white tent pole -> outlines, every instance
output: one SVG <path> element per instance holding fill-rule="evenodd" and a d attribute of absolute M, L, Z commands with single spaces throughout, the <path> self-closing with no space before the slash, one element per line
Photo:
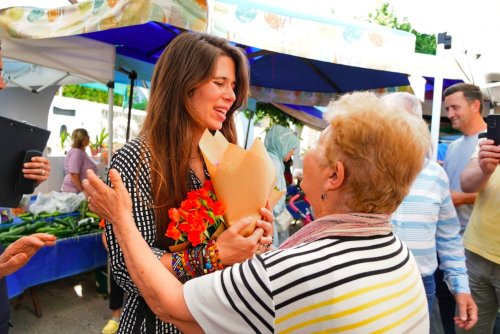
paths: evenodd
<path fill-rule="evenodd" d="M 32 88 L 28 86 L 23 84 L 24 83 L 19 82 L 13 78 L 8 76 L 6 78 L 6 82 L 10 82 L 14 84 L 19 87 L 31 92 L 34 90 Z"/>
<path fill-rule="evenodd" d="M 58 84 L 58 83 L 71 75 L 69 72 L 66 72 L 62 77 L 58 78 L 52 82 L 50 82 L 41 87 L 38 88 L 33 90 L 34 93 L 39 93 L 43 90 L 50 86 Z"/>
<path fill-rule="evenodd" d="M 108 89 L 108 103 L 109 107 L 108 118 L 108 159 L 107 163 L 108 169 L 109 170 L 111 159 L 113 152 L 113 124 L 114 102 L 114 82 L 109 82 L 107 83 Z"/>
<path fill-rule="evenodd" d="M 431 159 L 436 162 L 437 159 L 440 126 L 441 112 L 442 98 L 443 78 L 441 73 L 440 73 L 434 77 L 433 100 L 432 108 L 431 129 L 432 154 Z M 437 44 L 436 56 L 441 57 L 444 49 L 444 45 L 440 43 Z"/>

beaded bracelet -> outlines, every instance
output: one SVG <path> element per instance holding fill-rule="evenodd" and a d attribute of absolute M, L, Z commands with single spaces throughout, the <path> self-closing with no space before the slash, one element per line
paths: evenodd
<path fill-rule="evenodd" d="M 183 263 L 182 256 L 179 254 L 182 252 L 175 252 L 177 253 L 172 253 L 172 267 L 178 279 L 183 283 L 185 283 L 188 279 L 189 281 L 189 277 L 186 271 L 185 272 L 185 267 Z"/>
<path fill-rule="evenodd" d="M 216 243 L 213 239 L 207 244 L 205 258 L 206 259 L 205 266 L 207 273 L 210 273 L 218 270 L 222 270 L 223 266 L 219 255 L 219 251 Z"/>
<path fill-rule="evenodd" d="M 188 248 L 179 252 L 172 253 L 172 267 L 177 277 L 183 284 L 192 278 L 200 276 L 223 269 L 223 266 L 219 255 L 219 251 L 215 241 L 211 240 L 208 244 L 192 248 Z"/>

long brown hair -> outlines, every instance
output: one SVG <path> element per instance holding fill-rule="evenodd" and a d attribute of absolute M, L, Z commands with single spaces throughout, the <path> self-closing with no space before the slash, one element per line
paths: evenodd
<path fill-rule="evenodd" d="M 236 131 L 234 121 L 234 112 L 246 101 L 249 90 L 249 73 L 248 62 L 243 51 L 231 45 L 224 39 L 205 34 L 185 32 L 175 38 L 167 47 L 157 62 L 152 79 L 147 115 L 140 134 L 145 136 L 151 153 L 152 187 L 152 195 L 156 217 L 157 241 L 164 245 L 168 214 L 168 209 L 179 206 L 181 202 L 186 197 L 190 152 L 194 133 L 201 125 L 189 104 L 189 97 L 196 88 L 209 80 L 214 73 L 217 59 L 220 55 L 228 56 L 234 61 L 236 82 L 235 93 L 236 99 L 228 113 L 220 131 L 230 143 L 236 143 Z"/>

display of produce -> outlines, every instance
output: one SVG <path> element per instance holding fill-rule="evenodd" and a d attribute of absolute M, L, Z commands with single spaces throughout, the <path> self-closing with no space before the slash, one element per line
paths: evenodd
<path fill-rule="evenodd" d="M 59 239 L 93 233 L 101 232 L 102 231 L 99 227 L 100 217 L 88 210 L 88 203 L 85 201 L 81 203 L 79 210 L 72 213 L 59 214 L 59 212 L 47 213 L 40 213 L 36 215 L 28 212 L 22 213 L 17 216 L 16 222 L 8 224 L 0 224 L 0 243 L 5 247 L 23 236 L 35 233 L 46 233 L 54 235 Z"/>

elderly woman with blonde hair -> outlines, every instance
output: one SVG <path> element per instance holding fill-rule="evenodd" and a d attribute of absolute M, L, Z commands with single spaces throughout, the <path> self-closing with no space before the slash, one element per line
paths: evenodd
<path fill-rule="evenodd" d="M 322 134 L 316 147 L 310 150 L 305 157 L 302 186 L 315 212 L 316 220 L 301 229 L 281 245 L 280 249 L 257 255 L 251 259 L 218 272 L 194 279 L 183 285 L 161 265 L 137 231 L 131 213 L 131 201 L 118 173 L 114 170 L 109 174 L 114 188 L 107 187 L 92 172 L 84 183 L 85 192 L 95 200 L 93 209 L 99 212 L 101 205 L 115 205 L 114 216 L 109 218 L 123 251 L 129 272 L 148 304 L 160 318 L 173 322 L 186 332 L 228 333 L 254 332 L 267 333 L 311 332 L 324 331 L 357 333 L 378 332 L 409 333 L 424 333 L 429 331 L 428 313 L 425 294 L 417 266 L 408 248 L 393 234 L 389 218 L 407 193 L 411 184 L 421 169 L 428 146 L 421 138 L 427 130 L 423 121 L 417 121 L 409 115 L 390 111 L 373 93 L 355 93 L 344 96 L 330 106 L 330 125 Z M 245 218 L 235 224 L 243 228 L 252 222 Z M 262 235 L 261 224 L 259 220 L 256 230 Z"/>

